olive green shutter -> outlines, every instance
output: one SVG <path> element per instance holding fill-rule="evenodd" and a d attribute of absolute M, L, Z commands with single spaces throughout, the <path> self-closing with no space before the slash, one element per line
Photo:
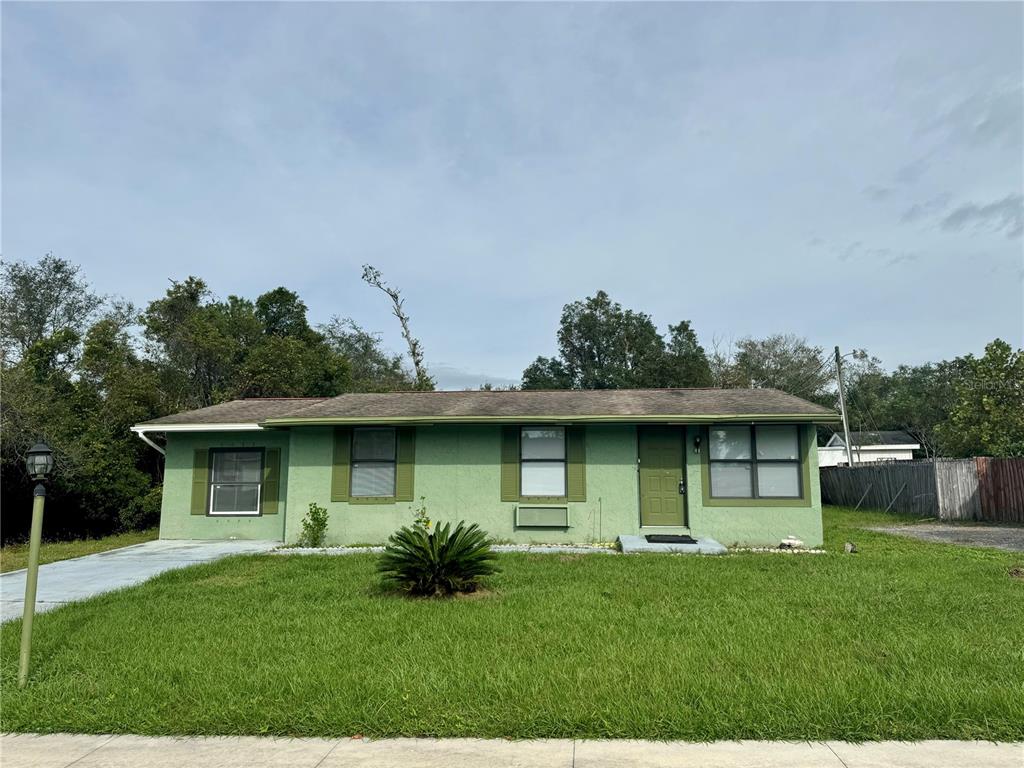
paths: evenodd
<path fill-rule="evenodd" d="M 586 474 L 585 451 L 585 426 L 571 426 L 566 429 L 567 479 L 567 501 L 580 502 L 586 501 Z"/>
<path fill-rule="evenodd" d="M 347 427 L 336 427 L 334 430 L 331 489 L 331 502 L 349 501 L 350 469 L 351 429 Z"/>
<path fill-rule="evenodd" d="M 412 501 L 414 496 L 415 448 L 415 441 L 416 431 L 414 427 L 400 427 L 396 429 L 397 447 L 397 459 L 395 485 L 395 501 Z"/>
<path fill-rule="evenodd" d="M 281 449 L 277 448 L 270 448 L 265 450 L 263 472 L 263 486 L 261 494 L 261 505 L 263 514 L 275 514 L 279 513 Z"/>
<path fill-rule="evenodd" d="M 206 515 L 207 507 L 209 488 L 209 449 L 194 449 L 192 485 L 191 504 L 191 515 Z"/>
<path fill-rule="evenodd" d="M 503 426 L 502 430 L 500 484 L 500 495 L 501 501 L 519 501 L 519 475 L 520 471 L 519 462 L 519 444 L 520 428 L 516 426 Z"/>

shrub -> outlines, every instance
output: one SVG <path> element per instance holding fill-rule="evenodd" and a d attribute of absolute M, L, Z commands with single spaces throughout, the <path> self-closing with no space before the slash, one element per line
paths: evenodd
<path fill-rule="evenodd" d="M 437 525 L 432 533 L 423 525 L 404 527 L 391 536 L 378 564 L 378 569 L 382 574 L 386 583 L 418 596 L 450 595 L 454 593 L 476 591 L 481 578 L 496 572 L 496 556 L 491 550 L 491 539 L 476 524 L 468 525 L 461 520 L 453 530 L 450 523 Z"/>
<path fill-rule="evenodd" d="M 302 529 L 299 539 L 299 545 L 305 547 L 322 547 L 325 540 L 328 522 L 328 516 L 327 509 L 320 506 L 315 502 L 311 502 L 307 513 L 302 522 Z"/>
<path fill-rule="evenodd" d="M 141 530 L 155 526 L 159 524 L 162 499 L 162 484 L 153 486 L 142 498 L 135 499 L 120 510 L 119 519 L 121 530 Z"/>

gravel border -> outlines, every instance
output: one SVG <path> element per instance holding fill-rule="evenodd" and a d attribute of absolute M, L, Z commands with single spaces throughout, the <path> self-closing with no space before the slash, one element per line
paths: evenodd
<path fill-rule="evenodd" d="M 623 553 L 617 547 L 594 545 L 548 545 L 526 544 L 499 544 L 492 547 L 492 551 L 499 553 L 562 554 L 598 554 L 619 555 Z M 326 555 L 333 556 L 382 553 L 385 546 L 348 547 L 336 546 L 319 548 L 297 547 L 280 547 L 268 552 L 274 555 Z M 784 549 L 769 547 L 729 547 L 727 553 L 820 554 L 827 554 L 826 549 Z"/>
<path fill-rule="evenodd" d="M 586 545 L 546 545 L 524 544 L 500 544 L 492 546 L 492 551 L 500 553 L 561 554 L 621 554 L 618 549 L 608 546 Z M 385 546 L 349 547 L 334 547 L 313 548 L 303 547 L 281 547 L 270 551 L 270 554 L 281 555 L 297 554 L 302 555 L 346 555 L 384 552 Z"/>
<path fill-rule="evenodd" d="M 827 550 L 818 548 L 809 549 L 805 548 L 749 547 L 734 547 L 729 549 L 729 553 L 763 553 L 786 554 L 827 554 Z"/>

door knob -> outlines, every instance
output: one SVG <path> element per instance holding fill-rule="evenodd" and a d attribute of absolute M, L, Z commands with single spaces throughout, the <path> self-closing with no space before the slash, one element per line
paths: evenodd
<path fill-rule="evenodd" d="M 685 483 L 684 479 L 679 481 L 678 490 L 679 494 L 685 494 Z"/>

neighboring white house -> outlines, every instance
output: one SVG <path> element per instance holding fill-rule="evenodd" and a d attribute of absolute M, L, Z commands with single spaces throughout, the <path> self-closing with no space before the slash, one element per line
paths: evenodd
<path fill-rule="evenodd" d="M 901 461 L 912 460 L 914 450 L 920 449 L 920 444 L 905 431 L 876 431 L 872 432 L 850 432 L 854 464 L 885 461 Z M 837 433 L 832 436 L 825 445 L 818 449 L 819 467 L 827 467 L 847 464 L 847 457 L 845 445 L 842 435 Z"/>

